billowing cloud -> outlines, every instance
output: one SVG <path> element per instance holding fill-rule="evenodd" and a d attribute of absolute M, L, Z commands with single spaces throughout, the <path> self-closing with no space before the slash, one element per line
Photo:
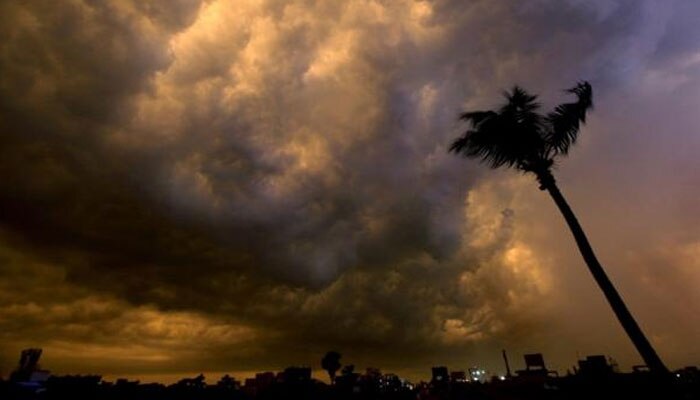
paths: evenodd
<path fill-rule="evenodd" d="M 499 370 L 499 350 L 543 351 L 555 367 L 565 369 L 579 352 L 606 352 L 626 365 L 639 362 L 591 280 L 555 208 L 529 177 L 493 171 L 446 154 L 447 145 L 460 129 L 454 117 L 461 110 L 495 106 L 499 91 L 517 83 L 543 94 L 545 106 L 563 100 L 560 89 L 582 78 L 593 82 L 597 103 L 576 150 L 555 172 L 611 274 L 654 343 L 672 366 L 697 362 L 697 265 L 698 123 L 700 55 L 693 15 L 697 7 L 688 2 L 628 1 L 503 2 L 415 1 L 104 1 L 73 0 L 59 3 L 27 2 L 0 5 L 0 174 L 5 188 L 0 192 L 3 364 L 7 370 L 21 346 L 45 346 L 50 361 L 62 371 L 147 372 L 272 369 L 302 362 L 315 366 L 322 352 L 335 347 L 358 365 L 376 364 L 411 373 L 439 362 L 460 367 L 477 362 Z"/>

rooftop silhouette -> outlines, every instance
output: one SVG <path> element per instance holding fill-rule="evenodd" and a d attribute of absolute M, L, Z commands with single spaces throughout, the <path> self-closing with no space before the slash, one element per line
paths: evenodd
<path fill-rule="evenodd" d="M 432 379 L 427 382 L 410 382 L 393 373 L 383 373 L 380 369 L 371 367 L 363 373 L 355 373 L 352 363 L 342 367 L 340 354 L 336 352 L 323 358 L 322 367 L 332 366 L 331 370 L 342 369 L 338 377 L 331 375 L 330 385 L 312 378 L 310 366 L 291 366 L 279 372 L 261 372 L 242 382 L 227 374 L 212 383 L 202 374 L 168 385 L 118 379 L 113 382 L 103 380 L 100 375 L 39 375 L 29 372 L 37 370 L 41 349 L 29 349 L 22 352 L 17 370 L 6 380 L 0 380 L 0 398 L 9 400 L 52 399 L 145 399 L 153 400 L 180 399 L 239 399 L 244 400 L 265 399 L 416 399 L 420 400 L 501 399 L 689 399 L 700 398 L 700 372 L 697 367 L 687 367 L 664 376 L 642 369 L 626 373 L 619 372 L 603 355 L 589 356 L 579 361 L 573 372 L 560 376 L 546 368 L 544 356 L 539 353 L 523 355 L 525 369 L 517 370 L 515 376 L 490 375 L 478 368 L 470 368 L 468 373 L 462 370 L 451 371 L 445 366 L 432 366 Z M 328 364 L 328 359 L 332 359 L 334 364 Z"/>

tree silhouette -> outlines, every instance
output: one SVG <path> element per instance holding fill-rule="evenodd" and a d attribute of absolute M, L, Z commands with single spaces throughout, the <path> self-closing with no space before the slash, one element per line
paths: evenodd
<path fill-rule="evenodd" d="M 330 351 L 322 358 L 321 363 L 322 368 L 328 372 L 330 379 L 332 385 L 335 379 L 336 372 L 341 368 L 340 360 L 341 356 L 338 352 L 334 351 Z"/>
<path fill-rule="evenodd" d="M 516 85 L 511 92 L 504 92 L 507 102 L 496 111 L 471 111 L 460 114 L 460 119 L 468 123 L 468 129 L 451 144 L 450 151 L 470 158 L 476 158 L 494 168 L 505 167 L 536 175 L 540 190 L 546 190 L 555 202 L 571 230 L 583 259 L 605 296 L 619 321 L 651 371 L 664 373 L 668 371 L 633 317 L 597 259 L 579 222 L 557 186 L 551 169 L 558 157 L 566 155 L 578 136 L 581 125 L 585 123 L 587 111 L 592 108 L 592 88 L 588 82 L 583 81 L 567 91 L 577 97 L 576 102 L 561 104 L 545 116 L 539 113 L 537 98 Z"/>

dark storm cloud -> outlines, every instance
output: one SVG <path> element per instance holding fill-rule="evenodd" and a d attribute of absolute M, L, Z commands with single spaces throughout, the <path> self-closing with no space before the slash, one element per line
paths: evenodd
<path fill-rule="evenodd" d="M 626 171 L 600 143 L 601 135 L 638 158 L 652 150 L 632 137 L 631 127 L 649 123 L 639 114 L 655 111 L 657 95 L 676 83 L 668 102 L 685 110 L 697 102 L 698 52 L 688 17 L 697 8 L 687 2 L 619 1 L 329 2 L 116 1 L 2 4 L 0 64 L 0 210 L 6 259 L 26 261 L 37 281 L 28 280 L 16 261 L 4 263 L 2 274 L 12 283 L 3 299 L 6 342 L 18 346 L 27 331 L 63 355 L 73 342 L 92 343 L 95 355 L 115 356 L 129 342 L 132 358 L 151 346 L 139 369 L 163 368 L 164 356 L 221 369 L 308 362 L 329 348 L 346 349 L 364 362 L 405 367 L 445 359 L 451 362 L 505 346 L 542 345 L 569 326 L 548 326 L 547 317 L 565 320 L 575 274 L 557 271 L 554 265 L 580 263 L 556 227 L 559 222 L 529 180 L 490 175 L 474 164 L 446 155 L 446 145 L 458 130 L 453 118 L 461 108 L 492 107 L 499 91 L 517 82 L 545 94 L 547 103 L 562 100 L 558 90 L 581 78 L 590 79 L 599 94 L 598 107 L 636 95 L 636 112 L 615 106 L 594 116 L 571 169 L 561 171 L 586 209 L 606 210 L 599 200 L 586 196 L 588 173 L 603 181 L 610 165 L 617 180 L 633 179 L 637 158 Z M 697 121 L 685 112 L 668 138 L 697 147 L 689 133 Z M 677 265 L 692 255 L 699 237 L 687 232 Z M 664 211 L 666 234 L 683 230 L 683 224 Z M 698 168 L 689 150 L 675 161 Z M 670 184 L 680 199 L 693 198 L 681 186 Z M 595 228 L 610 214 L 591 216 Z M 693 272 L 673 274 L 679 281 Z M 602 162 L 587 165 L 598 153 Z M 663 219 L 646 216 L 649 225 Z"/>

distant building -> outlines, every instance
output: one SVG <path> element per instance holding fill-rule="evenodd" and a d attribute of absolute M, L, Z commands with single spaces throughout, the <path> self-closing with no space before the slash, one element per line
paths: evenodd
<path fill-rule="evenodd" d="M 688 366 L 681 369 L 674 371 L 675 377 L 681 382 L 688 384 L 696 384 L 700 383 L 700 370 L 695 366 Z"/>
<path fill-rule="evenodd" d="M 453 382 L 457 382 L 462 383 L 467 381 L 467 377 L 465 371 L 453 371 L 451 372 L 450 373 L 450 380 Z"/>
<path fill-rule="evenodd" d="M 516 370 L 518 377 L 523 378 L 545 378 L 551 375 L 557 375 L 556 371 L 551 371 L 546 368 L 545 362 L 542 353 L 535 353 L 531 354 L 525 354 L 524 357 L 526 368 L 525 370 Z"/>
<path fill-rule="evenodd" d="M 594 355 L 590 356 L 587 356 L 586 359 L 578 361 L 578 373 L 583 376 L 594 377 L 602 377 L 610 375 L 614 373 L 613 367 L 608 362 L 607 358 L 603 355 Z"/>
<path fill-rule="evenodd" d="M 380 380 L 382 376 L 382 372 L 379 368 L 369 367 L 367 369 L 366 367 L 365 377 L 367 380 L 371 380 L 378 381 Z"/>
<path fill-rule="evenodd" d="M 205 378 L 203 374 L 200 374 L 194 378 L 184 378 L 177 382 L 176 385 L 183 388 L 187 388 L 200 389 L 206 386 L 205 382 Z"/>
<path fill-rule="evenodd" d="M 39 361 L 42 354 L 42 349 L 38 348 L 30 348 L 28 349 L 22 350 L 17 369 L 11 374 L 10 379 L 12 381 L 29 385 L 40 385 L 47 381 L 50 376 L 50 371 L 46 370 L 40 368 Z"/>
<path fill-rule="evenodd" d="M 287 367 L 282 374 L 283 382 L 289 384 L 296 384 L 307 383 L 311 381 L 311 368 L 307 367 Z"/>
<path fill-rule="evenodd" d="M 275 384 L 276 380 L 276 376 L 274 372 L 263 372 L 256 374 L 255 378 L 249 378 L 245 380 L 244 385 L 242 389 L 247 395 L 254 397 L 270 387 Z"/>
<path fill-rule="evenodd" d="M 441 366 L 437 366 L 439 367 L 433 367 L 432 370 L 432 378 L 431 383 L 435 383 L 440 384 L 449 382 L 449 375 L 447 367 Z"/>
<path fill-rule="evenodd" d="M 260 372 L 262 373 L 257 373 L 255 377 L 255 384 L 260 387 L 267 387 L 275 383 L 275 373 L 273 372 Z"/>
<path fill-rule="evenodd" d="M 469 380 L 472 382 L 485 382 L 487 378 L 487 375 L 485 370 L 479 367 L 473 367 L 468 369 L 469 373 Z"/>
<path fill-rule="evenodd" d="M 244 380 L 244 384 L 242 388 L 242 391 L 248 395 L 252 397 L 254 397 L 257 395 L 257 391 L 256 382 L 255 378 L 247 378 Z"/>

